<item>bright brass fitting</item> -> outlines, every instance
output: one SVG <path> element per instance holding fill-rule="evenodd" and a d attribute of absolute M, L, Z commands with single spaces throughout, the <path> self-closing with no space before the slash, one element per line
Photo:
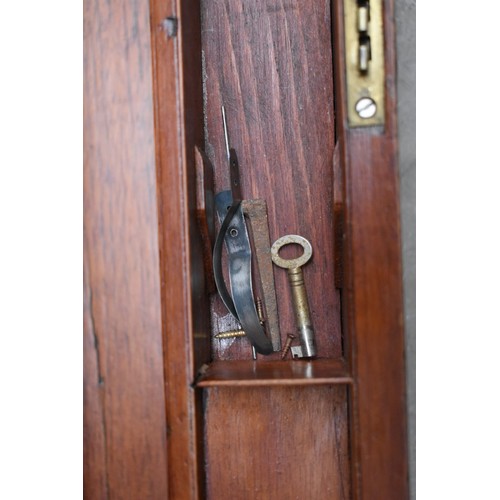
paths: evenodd
<path fill-rule="evenodd" d="M 242 330 L 232 330 L 230 331 L 224 332 L 218 333 L 218 334 L 214 336 L 214 338 L 221 339 L 238 338 L 243 337 L 247 334 Z"/>

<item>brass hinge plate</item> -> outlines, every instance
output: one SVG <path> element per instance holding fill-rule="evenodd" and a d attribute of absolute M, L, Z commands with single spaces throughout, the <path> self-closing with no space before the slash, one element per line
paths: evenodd
<path fill-rule="evenodd" d="M 349 127 L 384 125 L 385 119 L 385 108 L 384 87 L 385 81 L 382 0 L 344 0 L 344 15 L 345 49 L 348 119 Z"/>

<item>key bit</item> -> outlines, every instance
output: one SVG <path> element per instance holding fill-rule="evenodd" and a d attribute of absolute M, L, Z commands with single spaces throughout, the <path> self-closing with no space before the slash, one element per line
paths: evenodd
<path fill-rule="evenodd" d="M 292 348 L 292 354 L 296 357 L 314 357 L 316 354 L 316 349 L 313 326 L 311 321 L 308 300 L 301 267 L 309 261 L 312 255 L 312 247 L 309 241 L 301 236 L 297 235 L 288 235 L 278 239 L 272 246 L 271 251 L 272 260 L 278 266 L 287 269 L 292 296 L 294 310 L 300 342 L 300 349 L 296 348 Z M 303 247 L 304 251 L 302 255 L 295 259 L 284 259 L 279 256 L 279 250 L 284 246 L 289 244 L 297 244 Z"/>

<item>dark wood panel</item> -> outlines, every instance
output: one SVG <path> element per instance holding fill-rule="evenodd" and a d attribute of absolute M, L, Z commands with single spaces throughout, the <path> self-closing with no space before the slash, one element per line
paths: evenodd
<path fill-rule="evenodd" d="M 207 498 L 215 500 L 317 499 L 350 499 L 346 388 L 337 386 L 320 386 L 316 387 L 213 388 L 205 390 L 206 426 Z"/>
<path fill-rule="evenodd" d="M 93 500 L 110 498 L 133 499 L 141 498 L 162 499 L 167 497 L 166 421 L 163 376 L 157 210 L 155 170 L 149 13 L 147 1 L 84 0 L 84 264 L 84 497 Z"/>
<path fill-rule="evenodd" d="M 333 84 L 330 2 L 326 0 L 303 2 L 296 0 L 279 3 L 263 0 L 244 2 L 233 0 L 202 0 L 202 43 L 203 47 L 206 135 L 206 151 L 214 165 L 216 191 L 229 188 L 229 178 L 224 155 L 224 144 L 220 107 L 223 102 L 227 110 L 230 140 L 239 157 L 244 198 L 262 198 L 267 199 L 271 242 L 286 234 L 300 234 L 311 241 L 313 248 L 313 261 L 303 268 L 320 357 L 341 357 L 339 298 L 334 286 L 333 217 L 333 157 L 334 135 Z M 295 328 L 291 299 L 285 270 L 274 268 L 282 339 Z M 215 357 L 221 359 L 249 359 L 251 352 L 246 341 L 212 344 Z M 218 298 L 213 305 L 212 327 L 216 332 L 235 327 Z M 280 357 L 275 355 L 264 359 Z"/>
<path fill-rule="evenodd" d="M 162 286 L 162 307 L 168 436 L 168 491 L 170 499 L 203 499 L 204 478 L 202 444 L 202 421 L 201 394 L 192 387 L 197 371 L 210 357 L 209 307 L 202 251 L 203 243 L 198 227 L 196 208 L 196 172 L 195 146 L 200 146 L 203 140 L 200 9 L 197 1 L 168 2 L 151 0 L 151 29 L 153 49 L 155 125 L 157 176 L 159 201 L 158 210 L 160 229 L 160 271 Z"/>
<path fill-rule="evenodd" d="M 352 254 L 351 265 L 353 269 L 352 292 L 352 307 L 359 312 L 352 319 L 352 324 L 356 349 L 352 359 L 353 374 L 356 384 L 359 427 L 359 465 L 361 472 L 361 486 L 365 489 L 364 482 L 375 482 L 380 491 L 392 492 L 379 498 L 402 499 L 407 485 L 406 429 L 404 362 L 404 349 L 399 234 L 399 197 L 395 180 L 397 165 L 393 158 L 394 151 L 387 142 L 379 139 L 355 137 L 355 146 L 351 150 L 351 186 L 358 194 L 351 206 Z M 369 245 L 370 252 L 358 251 L 359 245 Z M 377 158 L 370 168 L 366 168 L 372 158 Z M 374 498 L 365 492 L 363 498 Z M 360 196 L 361 192 L 365 194 L 363 202 Z"/>
<path fill-rule="evenodd" d="M 385 68 L 385 127 L 348 129 L 345 105 L 346 83 L 343 77 L 337 79 L 336 95 L 343 97 L 337 101 L 339 134 L 343 167 L 345 208 L 344 213 L 345 233 L 343 257 L 344 276 L 343 283 L 343 327 L 347 343 L 346 351 L 354 380 L 350 400 L 353 475 L 356 479 L 353 494 L 355 499 L 371 500 L 375 498 L 397 500 L 408 498 L 408 464 L 406 430 L 405 383 L 400 227 L 397 147 L 395 72 L 394 8 L 393 0 L 385 0 L 384 5 Z M 336 66 L 341 70 L 337 73 L 343 76 L 344 58 L 343 45 L 342 2 L 335 2 L 335 40 L 338 48 Z"/>
<path fill-rule="evenodd" d="M 84 487 L 84 497 L 88 499 L 108 499 L 106 452 L 106 425 L 104 413 L 104 381 L 100 372 L 99 348 L 98 341 L 93 328 L 92 296 L 89 284 L 87 253 L 84 252 L 84 312 L 83 316 L 84 322 L 84 344 L 83 348 L 84 378 L 84 414 L 83 422 L 84 450 L 84 467 L 83 471 Z"/>

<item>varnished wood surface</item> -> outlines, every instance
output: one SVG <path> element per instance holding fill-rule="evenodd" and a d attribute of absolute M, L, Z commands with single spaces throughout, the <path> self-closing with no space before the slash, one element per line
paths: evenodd
<path fill-rule="evenodd" d="M 157 210 L 155 170 L 149 18 L 148 3 L 138 0 L 84 0 L 84 332 L 84 498 L 91 500 L 112 499 L 163 499 L 167 497 L 167 441 L 163 376 Z"/>
<path fill-rule="evenodd" d="M 196 145 L 195 150 L 196 178 L 196 215 L 198 226 L 202 241 L 205 280 L 207 293 L 212 294 L 216 292 L 216 288 L 213 271 L 213 264 L 212 251 L 215 240 L 215 218 L 214 199 L 213 176 L 213 167 L 204 152 Z"/>
<path fill-rule="evenodd" d="M 206 428 L 207 498 L 211 500 L 291 500 L 350 499 L 346 389 L 338 386 L 317 386 L 309 387 L 211 388 L 205 390 Z"/>
<path fill-rule="evenodd" d="M 343 166 L 345 213 L 345 242 L 343 254 L 344 280 L 343 287 L 343 330 L 347 340 L 346 351 L 354 380 L 350 401 L 353 477 L 355 478 L 353 491 L 354 499 L 370 500 L 374 499 L 401 500 L 408 498 L 408 466 L 406 428 L 404 347 L 398 174 L 397 157 L 397 129 L 396 122 L 394 9 L 393 0 L 384 0 L 385 71 L 386 114 L 384 128 L 348 129 L 344 98 L 337 100 L 339 134 Z M 339 76 L 343 74 L 343 39 L 342 22 L 337 22 L 334 30 L 336 43 L 339 48 L 336 61 Z M 341 77 L 337 79 L 336 94 L 345 97 L 345 79 Z M 335 2 L 336 20 L 342 20 L 342 2 Z"/>
<path fill-rule="evenodd" d="M 176 500 L 204 498 L 204 470 L 202 446 L 203 432 L 201 393 L 191 388 L 198 369 L 210 359 L 209 310 L 203 258 L 203 243 L 197 220 L 195 150 L 203 141 L 200 10 L 198 1 L 190 0 L 173 3 L 156 0 L 151 0 L 151 29 L 153 56 L 154 103 L 158 202 L 158 218 L 160 230 L 160 272 L 162 287 L 162 308 L 168 440 L 167 444 L 168 464 L 168 497 Z M 172 31 L 168 23 L 169 18 L 178 29 Z"/>
<path fill-rule="evenodd" d="M 218 386 L 250 386 L 311 385 L 334 384 L 348 384 L 352 382 L 352 378 L 348 374 L 345 362 L 341 359 L 321 359 L 323 360 L 305 361 L 300 360 L 288 361 L 276 361 L 268 363 L 263 363 L 252 361 L 218 361 L 211 363 L 205 374 L 199 379 L 197 386 L 201 387 Z"/>
<path fill-rule="evenodd" d="M 335 286 L 340 289 L 343 287 L 344 262 L 343 253 L 344 248 L 343 241 L 345 230 L 344 226 L 345 214 L 344 188 L 343 177 L 342 155 L 341 150 L 342 144 L 340 140 L 336 144 L 334 154 L 334 207 L 333 214 L 335 239 L 334 242 L 335 280 Z"/>
<path fill-rule="evenodd" d="M 267 0 L 244 2 L 233 0 L 207 0 L 201 2 L 202 15 L 203 77 L 205 97 L 205 148 L 215 168 L 215 186 L 217 192 L 229 188 L 229 175 L 224 156 L 224 143 L 220 107 L 224 103 L 227 113 L 230 141 L 239 156 L 242 189 L 244 198 L 264 198 L 268 204 L 271 243 L 285 234 L 299 234 L 307 238 L 313 245 L 313 260 L 303 268 L 319 355 L 325 357 L 340 357 L 341 351 L 339 298 L 334 286 L 333 177 L 334 111 L 330 2 L 325 0 L 305 2 L 294 0 L 278 3 Z M 275 267 L 274 272 L 282 341 L 296 329 L 286 271 Z M 216 359 L 249 359 L 251 353 L 246 342 L 227 344 L 212 342 L 212 348 Z M 212 305 L 212 329 L 216 332 L 232 329 L 236 325 L 217 297 Z M 267 359 L 280 358 L 278 353 Z"/>
<path fill-rule="evenodd" d="M 344 220 L 343 285 L 345 350 L 353 382 L 350 386 L 222 387 L 195 390 L 190 386 L 201 363 L 209 360 L 209 333 L 201 239 L 196 228 L 194 147 L 203 141 L 202 80 L 206 91 L 206 150 L 215 164 L 217 189 L 226 188 L 219 105 L 223 94 L 228 113 L 231 140 L 241 159 L 244 195 L 275 200 L 270 239 L 295 231 L 309 238 L 317 251 L 306 275 L 307 288 L 322 299 L 310 298 L 322 356 L 341 357 L 338 299 L 334 289 L 333 254 L 333 97 L 328 49 L 330 13 L 327 3 L 204 1 L 201 24 L 199 3 L 190 0 L 173 5 L 151 0 L 151 24 L 154 76 L 151 82 L 147 5 L 142 1 L 85 0 L 85 171 L 84 360 L 85 364 L 84 473 L 85 498 L 257 498 L 333 498 L 349 498 L 348 440 L 351 436 L 353 499 L 406 499 L 407 493 L 401 291 L 397 189 L 392 1 L 385 1 L 387 117 L 385 129 L 350 131 L 345 127 L 343 78 L 336 72 L 337 123 L 345 190 L 340 215 Z M 279 302 L 285 306 L 283 334 L 294 329 L 287 285 L 285 272 L 278 278 Z M 342 67 L 342 29 L 334 29 L 337 67 Z M 169 34 L 164 21 L 169 15 L 178 18 L 178 33 Z M 249 350 L 229 352 L 227 358 L 250 359 Z M 218 304 L 213 309 L 216 326 L 225 321 Z M 346 390 L 350 396 L 350 429 L 347 429 Z M 152 126 L 151 86 L 154 90 L 155 131 Z M 153 135 L 156 140 L 157 187 L 155 181 Z M 201 70 L 201 33 L 203 33 L 204 74 Z M 340 2 L 332 3 L 341 20 Z M 206 414 L 199 398 L 206 394 Z M 317 327 L 324 320 L 328 328 Z"/>

